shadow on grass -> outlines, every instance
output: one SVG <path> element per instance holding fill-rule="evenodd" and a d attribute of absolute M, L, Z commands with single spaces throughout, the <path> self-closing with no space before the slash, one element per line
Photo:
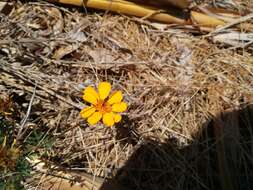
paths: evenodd
<path fill-rule="evenodd" d="M 120 141 L 120 142 L 123 148 L 126 144 L 130 144 L 134 146 L 138 143 L 140 139 L 140 135 L 135 130 L 136 123 L 128 118 L 127 116 L 123 116 L 122 119 L 122 120 L 116 127 L 116 140 Z"/>
<path fill-rule="evenodd" d="M 253 106 L 248 106 L 240 110 L 222 113 L 218 116 L 202 126 L 202 131 L 197 134 L 193 141 L 188 146 L 181 148 L 178 146 L 179 142 L 175 139 L 167 139 L 166 143 L 160 144 L 154 141 L 148 140 L 136 150 L 125 164 L 117 173 L 114 177 L 103 184 L 100 190 L 112 190 L 116 189 L 125 190 L 144 190 L 187 189 L 242 189 L 242 190 L 253 189 Z"/>

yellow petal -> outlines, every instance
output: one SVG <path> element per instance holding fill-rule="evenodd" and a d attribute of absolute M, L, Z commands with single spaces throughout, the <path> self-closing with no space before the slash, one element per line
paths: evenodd
<path fill-rule="evenodd" d="M 98 93 L 96 91 L 93 87 L 89 86 L 84 90 L 84 95 L 86 93 L 90 93 L 94 95 L 92 96 L 95 96 L 98 100 L 99 96 Z"/>
<path fill-rule="evenodd" d="M 114 125 L 114 115 L 111 111 L 110 113 L 105 113 L 103 116 L 103 123 L 108 126 L 110 127 Z"/>
<path fill-rule="evenodd" d="M 92 114 L 87 120 L 90 125 L 94 125 L 98 122 L 99 122 L 102 117 L 102 114 L 100 112 L 96 112 Z"/>
<path fill-rule="evenodd" d="M 114 114 L 114 119 L 115 123 L 117 123 L 121 121 L 122 117 L 120 114 Z"/>
<path fill-rule="evenodd" d="M 90 87 L 87 87 L 84 91 L 83 99 L 88 102 L 94 105 L 95 104 L 96 104 L 99 98 L 98 94 L 93 87 L 89 86 Z"/>
<path fill-rule="evenodd" d="M 127 108 L 127 104 L 124 102 L 120 102 L 122 103 L 113 104 L 112 107 L 112 111 L 115 112 L 124 112 Z"/>
<path fill-rule="evenodd" d="M 101 82 L 98 86 L 98 91 L 100 99 L 104 100 L 105 99 L 107 98 L 110 92 L 111 88 L 111 87 L 110 83 L 106 82 Z"/>
<path fill-rule="evenodd" d="M 112 94 L 107 102 L 108 103 L 111 105 L 116 103 L 120 103 L 122 101 L 123 97 L 122 92 L 121 91 L 117 91 Z"/>
<path fill-rule="evenodd" d="M 84 108 L 83 111 L 82 109 L 80 113 L 83 119 L 84 118 L 85 119 L 92 115 L 96 110 L 93 106 L 89 106 L 91 107 Z"/>

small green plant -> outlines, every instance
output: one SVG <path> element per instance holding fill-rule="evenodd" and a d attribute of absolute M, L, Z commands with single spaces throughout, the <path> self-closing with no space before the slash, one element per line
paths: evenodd
<path fill-rule="evenodd" d="M 29 132 L 29 135 L 26 135 L 26 140 L 18 143 L 17 144 L 13 134 L 13 125 L 2 117 L 0 117 L 0 177 L 0 190 L 20 190 L 24 189 L 22 182 L 23 182 L 26 177 L 29 177 L 32 169 L 29 163 L 27 158 L 46 156 L 48 150 L 50 150 L 54 142 L 52 138 L 42 131 L 35 129 Z"/>
<path fill-rule="evenodd" d="M 25 177 L 29 175 L 30 171 L 30 169 L 29 164 L 25 158 L 25 156 L 22 151 L 22 147 L 20 147 L 16 145 L 16 141 L 13 136 L 13 124 L 5 119 L 4 116 L 0 115 L 0 169 L 1 173 L 0 174 L 0 190 L 11 190 L 13 189 L 22 190 L 23 188 L 22 182 Z"/>
<path fill-rule="evenodd" d="M 29 162 L 33 157 L 40 157 L 46 155 L 48 151 L 52 148 L 54 141 L 47 132 L 42 130 L 46 128 L 28 128 L 25 133 L 16 140 L 16 138 L 19 128 L 16 127 L 17 120 L 14 116 L 18 114 L 13 114 L 19 109 L 16 109 L 15 105 L 10 98 L 0 99 L 0 190 L 21 190 L 25 189 L 23 182 L 25 178 L 30 176 L 32 169 L 32 167 Z M 17 119 L 20 120 L 20 118 Z"/>

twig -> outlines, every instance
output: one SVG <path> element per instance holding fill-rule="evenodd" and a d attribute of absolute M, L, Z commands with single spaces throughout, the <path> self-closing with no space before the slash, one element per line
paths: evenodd
<path fill-rule="evenodd" d="M 211 35 L 222 32 L 224 30 L 231 27 L 232 26 L 236 25 L 251 19 L 253 18 L 253 13 L 251 13 L 243 17 L 241 17 L 221 27 L 220 27 L 214 31 L 209 34 L 208 36 Z"/>
<path fill-rule="evenodd" d="M 17 136 L 17 141 L 23 136 L 21 135 L 25 133 L 24 132 L 22 133 L 23 128 L 24 128 L 28 118 L 30 114 L 32 105 L 35 97 L 37 84 L 35 82 L 35 85 L 32 96 L 30 100 L 29 104 L 25 117 L 21 120 L 20 125 L 20 126 Z"/>

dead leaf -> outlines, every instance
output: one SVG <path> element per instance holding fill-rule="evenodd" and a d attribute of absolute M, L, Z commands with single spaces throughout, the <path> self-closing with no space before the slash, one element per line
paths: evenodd
<path fill-rule="evenodd" d="M 69 54 L 78 49 L 79 46 L 76 44 L 74 45 L 69 45 L 63 46 L 58 49 L 54 52 L 53 58 L 57 60 L 59 60 L 63 58 L 65 56 Z"/>
<path fill-rule="evenodd" d="M 224 33 L 222 34 L 218 34 L 213 37 L 213 41 L 217 43 L 217 42 L 226 44 L 231 46 L 243 48 L 251 46 L 252 48 L 253 42 L 253 33 L 244 33 L 231 31 L 231 32 Z"/>
<path fill-rule="evenodd" d="M 46 10 L 49 15 L 54 18 L 54 22 L 52 24 L 52 28 L 53 32 L 55 35 L 61 33 L 63 29 L 64 25 L 63 18 L 61 13 L 59 9 L 55 8 L 51 8 Z"/>
<path fill-rule="evenodd" d="M 111 53 L 113 52 L 103 49 L 105 50 L 100 50 L 100 49 L 98 50 L 93 50 L 89 51 L 89 55 L 93 58 L 94 62 L 99 63 L 106 63 L 110 62 L 109 63 L 114 61 L 117 58 Z"/>

